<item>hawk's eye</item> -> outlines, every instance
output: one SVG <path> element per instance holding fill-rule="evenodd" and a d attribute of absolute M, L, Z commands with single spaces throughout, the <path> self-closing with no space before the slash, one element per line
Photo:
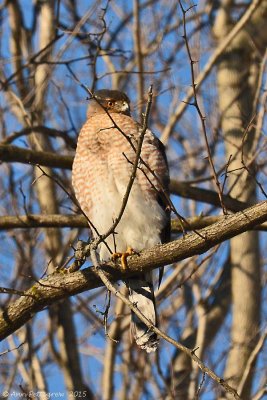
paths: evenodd
<path fill-rule="evenodd" d="M 108 105 L 109 107 L 113 107 L 114 103 L 112 101 L 108 101 Z"/>

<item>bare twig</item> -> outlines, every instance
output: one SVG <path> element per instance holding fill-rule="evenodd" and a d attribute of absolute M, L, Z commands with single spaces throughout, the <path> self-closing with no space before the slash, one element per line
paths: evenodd
<path fill-rule="evenodd" d="M 216 171 L 214 165 L 206 131 L 205 117 L 203 116 L 198 103 L 196 87 L 195 79 L 194 66 L 195 62 L 192 58 L 188 40 L 187 36 L 186 19 L 186 14 L 192 7 L 187 10 L 185 10 L 180 0 L 179 1 L 180 7 L 182 11 L 183 17 L 183 38 L 184 38 L 188 56 L 190 61 L 190 66 L 191 76 L 193 95 L 194 100 L 192 104 L 196 109 L 200 119 L 205 142 L 210 166 L 216 186 L 222 209 L 224 214 L 226 214 L 226 210 L 225 206 L 223 202 L 223 194 L 221 188 Z"/>
<path fill-rule="evenodd" d="M 138 98 L 139 102 L 141 102 L 143 98 L 144 85 L 143 78 L 143 62 L 142 45 L 140 18 L 140 4 L 139 0 L 134 0 L 133 5 L 134 28 L 134 39 L 135 59 L 135 63 L 137 67 L 138 71 L 138 75 L 137 79 L 138 85 Z M 142 111 L 140 111 L 141 115 Z"/>
<path fill-rule="evenodd" d="M 196 78 L 197 86 L 196 90 L 198 91 L 203 83 L 209 75 L 212 69 L 221 55 L 236 36 L 243 28 L 250 19 L 253 14 L 256 10 L 262 0 L 253 0 L 243 15 L 238 21 L 231 31 L 227 35 L 223 41 L 218 46 L 207 62 L 203 70 Z M 191 99 L 193 96 L 193 87 L 188 92 L 183 101 L 183 103 L 180 103 L 172 115 L 169 122 L 166 126 L 162 134 L 161 139 L 163 143 L 167 143 L 168 140 L 171 135 L 175 125 L 184 112 Z"/>
<path fill-rule="evenodd" d="M 25 344 L 25 342 L 20 343 L 17 347 L 16 347 L 9 349 L 6 350 L 0 353 L 0 357 L 15 350 L 17 350 Z"/>
<path fill-rule="evenodd" d="M 244 132 L 242 139 L 241 158 L 241 162 L 244 168 L 247 172 L 250 177 L 255 181 L 263 195 L 267 198 L 267 194 L 264 189 L 262 184 L 259 181 L 254 171 L 251 171 L 245 157 L 245 153 L 244 148 L 248 133 L 250 129 L 251 125 L 254 120 L 256 116 L 257 115 L 254 115 L 248 125 Z M 250 165 L 252 162 L 252 160 L 250 160 L 249 163 Z"/>

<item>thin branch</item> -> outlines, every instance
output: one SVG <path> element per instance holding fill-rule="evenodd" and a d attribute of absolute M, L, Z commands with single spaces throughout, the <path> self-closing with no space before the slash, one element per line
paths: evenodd
<path fill-rule="evenodd" d="M 255 182 L 258 186 L 263 195 L 267 198 L 267 194 L 264 189 L 262 184 L 261 184 L 257 178 L 257 176 L 254 172 L 254 171 L 250 169 L 250 165 L 252 164 L 253 159 L 248 162 L 249 163 L 246 162 L 245 151 L 245 145 L 250 128 L 256 116 L 257 115 L 253 115 L 253 116 L 247 127 L 244 132 L 242 139 L 241 158 L 241 165 L 242 163 L 244 169 L 246 170 L 248 174 Z"/>
<path fill-rule="evenodd" d="M 217 61 L 222 54 L 228 46 L 236 37 L 236 36 L 244 27 L 258 7 L 262 0 L 253 0 L 242 16 L 233 28 L 228 34 L 225 38 L 216 49 L 207 62 L 203 70 L 196 78 L 197 86 L 196 90 L 198 91 L 206 79 L 209 75 L 212 69 L 216 64 Z M 166 144 L 173 131 L 175 125 L 184 112 L 191 99 L 193 96 L 193 88 L 191 88 L 181 103 L 177 107 L 171 117 L 169 122 L 166 126 L 163 132 L 161 137 L 161 141 Z"/>
<path fill-rule="evenodd" d="M 28 294 L 23 291 L 17 290 L 12 288 L 0 287 L 0 293 L 5 294 L 16 295 L 20 296 L 33 297 L 32 295 Z"/>
<path fill-rule="evenodd" d="M 145 134 L 147 130 L 148 124 L 148 120 L 152 103 L 153 92 L 152 91 L 152 86 L 150 86 L 148 93 L 148 98 L 146 108 L 144 115 L 142 129 L 138 141 L 135 158 L 133 166 L 132 171 L 122 203 L 119 214 L 112 225 L 104 235 L 99 236 L 95 241 L 94 246 L 98 247 L 98 244 L 107 238 L 111 234 L 114 232 L 122 217 L 126 207 L 136 175 L 137 169 L 141 154 L 142 146 Z"/>
<path fill-rule="evenodd" d="M 133 5 L 133 17 L 134 21 L 133 30 L 134 43 L 135 59 L 135 63 L 137 67 L 138 73 L 137 81 L 138 91 L 138 102 L 141 102 L 143 98 L 144 84 L 143 69 L 143 61 L 141 32 L 142 29 L 140 23 L 140 7 L 139 0 L 134 0 Z M 140 110 L 140 114 L 142 113 Z"/>
<path fill-rule="evenodd" d="M 9 349 L 6 350 L 0 353 L 0 357 L 9 353 L 13 351 L 17 350 L 25 344 L 25 342 L 20 343 L 18 346 L 17 346 L 13 348 Z"/>
<path fill-rule="evenodd" d="M 183 36 L 185 43 L 188 56 L 190 63 L 191 78 L 192 84 L 193 96 L 194 100 L 192 104 L 196 109 L 200 119 L 206 147 L 208 158 L 214 181 L 216 185 L 222 209 L 224 214 L 226 214 L 226 210 L 225 206 L 223 202 L 223 194 L 221 188 L 215 168 L 212 158 L 212 156 L 209 144 L 206 130 L 205 117 L 203 116 L 198 103 L 196 87 L 195 79 L 194 66 L 195 62 L 192 58 L 190 49 L 187 35 L 186 18 L 186 14 L 192 7 L 187 10 L 184 9 L 182 4 L 180 0 L 179 1 L 180 7 L 182 11 L 183 17 Z"/>
<path fill-rule="evenodd" d="M 60 34 L 55 37 L 40 50 L 30 57 L 28 62 L 26 64 L 22 65 L 3 82 L 1 82 L 1 83 L 3 90 L 7 90 L 8 86 L 12 81 L 15 76 L 16 78 L 16 75 L 20 74 L 23 69 L 27 68 L 33 64 L 37 58 L 45 53 L 50 50 L 55 43 L 64 36 L 64 34 Z"/>
<path fill-rule="evenodd" d="M 74 149 L 76 148 L 76 142 L 71 138 L 67 135 L 69 131 L 62 131 L 54 129 L 49 128 L 45 126 L 33 126 L 35 127 L 25 128 L 20 131 L 16 132 L 15 132 L 6 137 L 0 144 L 6 145 L 11 143 L 15 140 L 23 136 L 29 135 L 32 133 L 38 133 L 53 137 L 59 137 L 69 146 Z M 74 127 L 71 128 L 74 129 Z"/>
<path fill-rule="evenodd" d="M 95 268 L 97 274 L 109 291 L 110 291 L 132 310 L 131 311 L 135 313 L 140 320 L 146 324 L 148 328 L 180 350 L 187 354 L 198 366 L 203 372 L 209 376 L 224 388 L 226 392 L 231 393 L 236 400 L 240 398 L 237 393 L 235 389 L 228 385 L 223 379 L 218 376 L 209 368 L 196 356 L 195 351 L 190 349 L 173 339 L 155 326 L 140 312 L 136 306 L 117 289 L 116 289 L 108 278 L 106 274 L 100 267 L 98 263 L 95 249 L 91 246 L 91 258 Z"/>

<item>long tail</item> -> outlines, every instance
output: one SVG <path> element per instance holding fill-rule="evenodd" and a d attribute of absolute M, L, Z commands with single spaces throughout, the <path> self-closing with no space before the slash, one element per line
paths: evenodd
<path fill-rule="evenodd" d="M 152 277 L 152 273 L 147 273 L 140 276 L 132 278 L 128 280 L 129 293 L 129 297 L 132 303 L 135 304 L 138 309 L 153 325 L 157 326 L 157 321 L 156 310 Z M 138 346 L 145 350 L 149 353 L 156 350 L 158 346 L 158 339 L 156 334 L 152 331 L 132 312 L 132 330 L 134 338 Z"/>

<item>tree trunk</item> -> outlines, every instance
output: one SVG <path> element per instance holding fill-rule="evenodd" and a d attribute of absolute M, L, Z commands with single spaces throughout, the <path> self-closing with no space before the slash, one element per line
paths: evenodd
<path fill-rule="evenodd" d="M 258 37 L 257 49 L 254 39 L 258 28 L 266 31 L 267 27 L 266 18 L 264 27 L 264 12 L 266 13 L 266 0 L 257 9 L 245 30 L 240 33 L 221 56 L 218 63 L 217 79 L 222 131 L 224 137 L 227 160 L 230 160 L 228 184 L 231 196 L 246 202 L 254 203 L 256 199 L 256 192 L 257 186 L 255 178 L 255 171 L 253 165 L 253 158 L 257 142 L 254 128 L 258 88 L 260 84 L 260 50 L 264 50 L 264 43 L 259 41 L 260 33 Z M 259 330 L 261 302 L 260 265 L 259 242 L 258 232 L 247 232 L 232 239 L 230 243 L 230 252 L 232 273 L 232 316 L 231 339 L 232 344 L 227 359 L 224 376 L 228 383 L 236 388 L 242 377 L 249 357 L 258 337 Z M 232 27 L 231 15 L 233 5 L 231 1 L 225 1 L 218 12 L 214 27 L 214 32 L 219 42 L 223 39 Z M 251 379 L 254 374 L 250 374 L 241 394 L 242 399 L 251 399 Z"/>

